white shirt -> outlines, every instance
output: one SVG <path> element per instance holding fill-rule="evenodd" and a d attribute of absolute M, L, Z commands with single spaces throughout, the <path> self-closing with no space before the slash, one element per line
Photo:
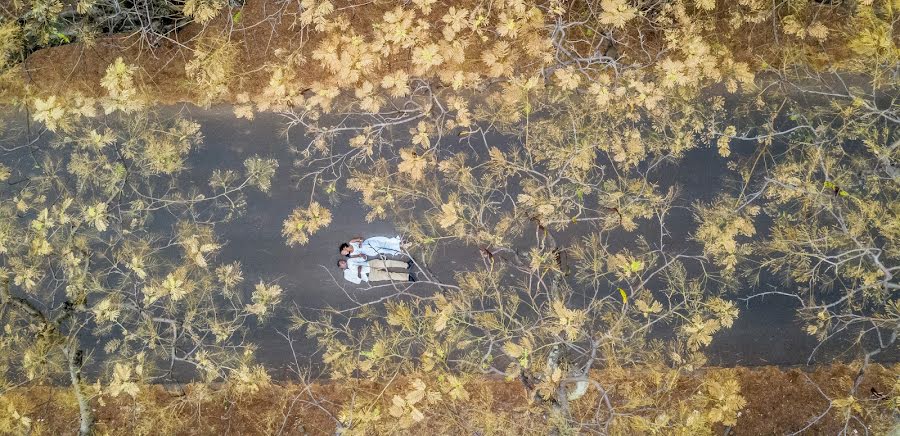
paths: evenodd
<path fill-rule="evenodd" d="M 355 284 L 359 284 L 364 281 L 368 283 L 368 276 L 370 269 L 366 261 L 354 258 L 350 258 L 347 262 L 348 268 L 344 269 L 344 278 L 348 281 Z M 358 267 L 362 267 L 361 273 Z"/>

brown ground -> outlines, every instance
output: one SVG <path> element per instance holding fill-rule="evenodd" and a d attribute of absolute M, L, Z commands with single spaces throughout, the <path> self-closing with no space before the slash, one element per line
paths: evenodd
<path fill-rule="evenodd" d="M 126 396 L 107 398 L 96 409 L 98 428 L 108 434 L 194 434 L 202 435 L 251 434 L 334 434 L 335 423 L 322 408 L 336 415 L 348 399 L 347 382 L 313 384 L 307 391 L 297 384 L 275 385 L 253 394 L 216 396 L 202 403 L 197 403 L 202 386 L 164 389 L 159 386 L 145 390 L 135 401 Z M 735 369 L 741 384 L 741 394 L 748 401 L 730 435 L 775 435 L 798 431 L 828 408 L 829 402 L 825 397 L 845 398 L 857 371 L 843 364 L 806 370 L 769 367 Z M 528 405 L 520 383 L 493 379 L 469 384 L 470 400 L 425 410 L 426 420 L 405 432 L 409 434 L 539 434 L 546 431 L 547 416 Z M 19 410 L 30 417 L 36 434 L 70 434 L 77 425 L 77 409 L 67 389 L 61 388 L 33 387 L 12 391 Z M 871 392 L 889 393 L 897 378 L 897 369 L 871 365 L 860 385 L 857 396 L 867 412 L 861 414 L 871 434 L 887 434 L 897 412 L 889 408 L 887 400 L 878 400 Z M 807 429 L 804 434 L 837 434 L 844 426 L 844 418 L 835 409 Z M 394 386 L 384 391 L 381 412 L 386 417 L 390 398 L 409 384 L 395 381 Z M 364 381 L 357 391 L 376 395 L 383 390 L 383 384 Z M 689 379 L 677 386 L 676 391 L 689 394 L 697 389 L 697 384 Z M 614 401 L 620 395 L 612 385 L 609 392 Z M 579 410 L 590 410 L 594 405 L 581 403 Z M 851 429 L 864 430 L 858 422 L 852 422 Z M 320 408 L 309 400 L 318 398 Z"/>
<path fill-rule="evenodd" d="M 30 55 L 25 61 L 23 71 L 27 81 L 42 95 L 78 92 L 88 96 L 99 96 L 104 94 L 99 84 L 107 66 L 120 56 L 127 64 L 138 65 L 139 72 L 136 76 L 140 86 L 150 101 L 166 104 L 181 102 L 193 102 L 197 99 L 185 73 L 185 66 L 193 57 L 192 49 L 203 37 L 225 36 L 240 47 L 236 68 L 237 77 L 230 87 L 232 94 L 224 99 L 232 102 L 235 95 L 242 92 L 255 96 L 267 83 L 271 73 L 266 67 L 279 57 L 303 48 L 315 46 L 315 32 L 301 32 L 297 18 L 298 2 L 284 2 L 276 0 L 248 0 L 242 8 L 225 11 L 206 25 L 190 23 L 153 47 L 138 35 L 112 35 L 99 37 L 90 45 L 80 42 L 39 50 Z M 368 29 L 374 19 L 380 19 L 385 10 L 395 7 L 392 2 L 361 2 L 363 7 L 348 9 L 354 28 Z M 299 68 L 297 79 L 304 83 L 323 78 L 309 76 L 318 72 Z M 233 23 L 232 15 L 238 11 L 242 14 L 238 24 Z"/>
<path fill-rule="evenodd" d="M 192 23 L 152 46 L 138 35 L 110 35 L 98 37 L 91 45 L 80 42 L 40 50 L 27 57 L 22 73 L 40 95 L 76 93 L 92 96 L 103 95 L 99 83 L 107 66 L 120 56 L 128 63 L 139 67 L 138 81 L 149 100 L 165 104 L 179 102 L 194 102 L 198 99 L 185 73 L 185 65 L 193 56 L 192 49 L 203 36 L 225 36 L 240 47 L 236 69 L 237 77 L 229 86 L 232 94 L 223 98 L 224 102 L 234 102 L 237 93 L 245 92 L 253 96 L 266 85 L 271 74 L 267 67 L 280 57 L 301 49 L 305 52 L 316 43 L 316 32 L 302 32 L 297 19 L 299 2 L 283 2 L 279 0 L 247 0 L 242 8 L 223 11 L 220 16 L 204 26 Z M 833 36 L 824 44 L 802 42 L 774 34 L 770 20 L 755 25 L 747 24 L 738 31 L 728 28 L 726 1 L 716 12 L 717 29 L 709 29 L 706 36 L 710 41 L 728 46 L 737 60 L 749 63 L 755 71 L 761 65 L 779 65 L 787 52 L 796 60 L 796 53 L 805 52 L 803 59 L 819 66 L 833 65 L 834 59 L 842 59 L 846 54 L 840 30 L 834 29 Z M 362 6 L 346 8 L 354 29 L 367 29 L 396 3 L 388 1 L 337 3 L 339 7 L 354 4 Z M 847 22 L 846 9 L 820 7 L 817 13 L 819 20 L 836 26 Z M 296 72 L 302 84 L 324 78 L 318 69 L 300 68 Z M 639 36 L 643 48 L 653 51 L 661 47 L 659 35 L 643 34 Z M 240 10 L 241 17 L 238 23 L 233 23 L 232 16 Z M 457 4 L 469 4 L 471 0 L 456 0 Z M 637 41 L 637 34 L 627 37 Z"/>
<path fill-rule="evenodd" d="M 241 45 L 238 71 L 244 71 L 239 78 L 239 84 L 233 88 L 253 93 L 266 83 L 267 74 L 263 67 L 271 58 L 275 48 L 291 48 L 299 38 L 299 33 L 291 30 L 293 19 L 291 15 L 285 15 L 282 20 L 260 23 L 277 3 L 269 0 L 251 0 L 241 9 L 243 27 L 235 27 L 235 32 L 229 32 L 231 15 L 226 12 L 205 27 L 191 23 L 155 46 L 151 46 L 138 35 L 116 35 L 99 37 L 90 46 L 81 42 L 39 50 L 26 59 L 23 70 L 28 82 L 37 88 L 39 94 L 64 94 L 70 92 L 79 92 L 91 96 L 103 95 L 99 83 L 108 65 L 120 56 L 128 63 L 139 67 L 138 81 L 150 99 L 164 104 L 193 100 L 185 72 L 185 65 L 192 57 L 191 48 L 202 35 L 217 35 L 228 34 Z M 289 14 L 296 8 L 289 2 L 285 12 Z"/>

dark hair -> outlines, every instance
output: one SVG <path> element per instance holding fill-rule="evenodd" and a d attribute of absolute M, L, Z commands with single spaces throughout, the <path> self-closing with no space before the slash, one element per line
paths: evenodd
<path fill-rule="evenodd" d="M 340 269 L 341 267 L 341 262 L 345 262 L 347 261 L 343 259 L 339 259 L 337 262 L 337 265 Z"/>
<path fill-rule="evenodd" d="M 350 244 L 346 243 L 342 243 L 339 247 L 339 253 L 343 253 L 341 252 L 345 249 L 343 248 L 349 248 L 350 246 Z"/>

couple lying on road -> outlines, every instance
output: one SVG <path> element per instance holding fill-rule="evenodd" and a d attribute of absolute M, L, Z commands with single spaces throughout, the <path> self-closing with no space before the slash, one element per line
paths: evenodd
<path fill-rule="evenodd" d="M 340 245 L 340 255 L 347 257 L 338 261 L 338 267 L 343 270 L 344 278 L 352 283 L 388 281 L 395 282 L 414 282 L 416 278 L 407 271 L 412 265 L 404 261 L 384 259 L 388 256 L 404 256 L 405 254 L 402 250 L 400 237 L 389 238 L 385 237 L 372 237 L 367 239 L 355 238 Z"/>

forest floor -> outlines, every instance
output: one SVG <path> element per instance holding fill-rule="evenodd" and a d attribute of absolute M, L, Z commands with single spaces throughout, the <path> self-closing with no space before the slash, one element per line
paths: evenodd
<path fill-rule="evenodd" d="M 39 95 L 80 93 L 86 96 L 98 97 L 105 93 L 100 83 L 107 67 L 119 56 L 130 65 L 137 66 L 136 80 L 147 101 L 165 104 L 197 101 L 196 91 L 185 71 L 185 66 L 193 58 L 196 45 L 208 38 L 224 38 L 235 43 L 239 48 L 235 68 L 235 75 L 228 87 L 234 92 L 224 96 L 220 102 L 233 103 L 238 92 L 256 96 L 267 85 L 271 71 L 266 67 L 286 54 L 314 46 L 315 38 L 299 25 L 299 2 L 282 2 L 274 0 L 249 0 L 240 8 L 229 8 L 205 25 L 191 23 L 152 44 L 138 33 L 100 36 L 89 43 L 78 41 L 68 44 L 39 50 L 31 54 L 22 65 L 22 74 Z M 353 23 L 363 26 L 382 16 L 385 5 L 371 4 L 361 8 L 351 8 Z M 317 69 L 298 69 L 299 81 L 306 83 L 322 78 L 308 75 Z"/>
<path fill-rule="evenodd" d="M 86 96 L 101 96 L 105 92 L 99 83 L 107 67 L 118 57 L 138 68 L 137 81 L 147 101 L 168 104 L 183 102 L 196 103 L 201 96 L 185 71 L 186 65 L 193 59 L 196 48 L 205 41 L 231 41 L 238 49 L 233 76 L 229 81 L 229 92 L 222 96 L 217 103 L 236 103 L 238 94 L 259 95 L 268 84 L 272 72 L 270 67 L 297 53 L 305 60 L 318 42 L 318 33 L 300 25 L 300 2 L 286 2 L 278 0 L 248 0 L 240 7 L 229 7 L 205 25 L 191 23 L 163 37 L 154 36 L 152 41 L 140 33 L 95 36 L 90 42 L 78 41 L 60 46 L 41 49 L 31 54 L 22 65 L 22 74 L 38 95 L 79 93 Z M 728 46 L 737 60 L 750 64 L 752 69 L 779 59 L 785 49 L 768 31 L 729 32 Z M 368 29 L 381 20 L 384 13 L 396 5 L 391 2 L 365 2 L 345 9 L 352 29 Z M 295 68 L 294 79 L 307 84 L 324 79 L 322 68 Z M 661 44 L 658 35 L 640 35 L 643 49 Z M 836 45 L 817 45 L 816 50 L 825 49 L 830 56 L 841 56 L 843 48 Z M 824 9 L 819 12 L 823 21 L 838 20 L 837 9 Z M 388 63 L 407 63 L 408 59 L 400 57 L 382 60 Z M 710 33 L 717 36 L 724 34 L 713 29 Z M 728 26 L 724 17 L 718 25 Z"/>
<path fill-rule="evenodd" d="M 155 386 L 145 387 L 137 397 L 101 398 L 96 413 L 99 434 L 241 434 L 335 434 L 335 419 L 349 400 L 350 381 L 332 381 L 303 385 L 292 383 L 270 385 L 252 393 L 230 394 L 211 401 L 197 398 L 211 398 L 209 385 Z M 707 368 L 682 378 L 674 390 L 681 400 L 701 390 L 701 380 L 716 372 L 728 372 L 739 380 L 746 403 L 729 435 L 767 435 L 799 432 L 806 434 L 838 434 L 845 426 L 842 412 L 831 405 L 831 400 L 845 398 L 858 375 L 858 369 L 846 364 L 810 368 L 744 367 L 729 369 Z M 527 398 L 519 380 L 487 379 L 466 384 L 471 398 L 430 410 L 424 409 L 426 420 L 396 434 L 516 434 L 544 434 L 548 419 Z M 77 427 L 77 407 L 66 388 L 31 387 L 19 388 L 8 394 L 14 397 L 20 412 L 32 419 L 34 434 L 67 434 Z M 890 434 L 892 422 L 896 423 L 896 412 L 880 397 L 894 387 L 898 367 L 888 368 L 876 364 L 869 366 L 865 375 L 859 379 L 857 398 L 866 410 L 879 412 L 862 414 L 862 421 L 850 420 L 848 434 Z M 382 393 L 381 410 L 386 411 L 394 394 L 407 384 L 395 379 L 387 388 L 380 382 L 356 382 L 356 392 Z M 597 408 L 599 399 L 587 397 L 572 406 L 574 418 L 588 420 Z M 614 403 L 630 396 L 620 388 L 626 383 L 611 383 L 608 392 Z M 608 375 L 597 373 L 593 379 L 610 382 Z M 637 370 L 628 376 L 632 383 L 641 377 Z"/>

